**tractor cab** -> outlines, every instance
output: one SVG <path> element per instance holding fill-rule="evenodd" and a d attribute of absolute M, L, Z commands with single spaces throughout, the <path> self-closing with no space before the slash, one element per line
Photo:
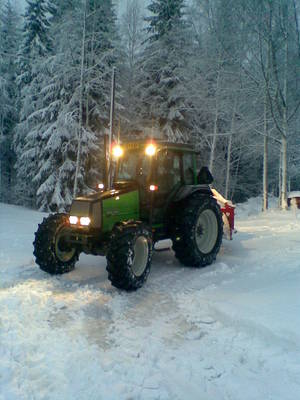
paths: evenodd
<path fill-rule="evenodd" d="M 156 187 L 166 193 L 172 190 L 177 184 L 196 184 L 197 182 L 195 167 L 196 163 L 195 152 L 189 145 L 167 143 L 158 141 L 154 142 L 144 142 L 136 142 L 126 143 L 121 146 L 117 145 L 113 148 L 112 153 L 117 160 L 117 167 L 114 181 L 116 183 L 124 181 L 134 181 L 142 187 L 145 187 L 149 184 L 155 183 L 159 184 L 160 188 Z"/>
<path fill-rule="evenodd" d="M 118 189 L 124 187 L 133 188 L 135 185 L 139 192 L 140 206 L 140 211 L 142 219 L 146 221 L 150 221 L 157 226 L 162 224 L 166 216 L 166 210 L 170 203 L 181 190 L 188 185 L 197 185 L 196 152 L 188 145 L 164 142 L 160 141 L 137 141 L 113 146 L 112 153 L 116 161 L 116 166 L 114 178 L 113 188 Z"/>

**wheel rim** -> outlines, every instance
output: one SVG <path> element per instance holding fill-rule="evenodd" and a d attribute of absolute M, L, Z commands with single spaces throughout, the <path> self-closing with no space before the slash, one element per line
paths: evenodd
<path fill-rule="evenodd" d="M 67 262 L 71 260 L 73 257 L 76 251 L 75 247 L 68 251 L 63 250 L 62 247 L 62 241 L 63 233 L 64 229 L 61 229 L 57 234 L 55 240 L 55 252 L 56 256 L 59 260 L 63 262 Z"/>
<path fill-rule="evenodd" d="M 147 265 L 149 249 L 148 247 L 148 243 L 147 239 L 143 236 L 139 236 L 136 240 L 134 246 L 134 255 L 132 265 L 131 267 L 134 274 L 138 277 L 142 275 L 145 270 Z"/>
<path fill-rule="evenodd" d="M 200 213 L 196 226 L 196 242 L 198 249 L 201 253 L 206 254 L 210 253 L 214 247 L 216 243 L 218 235 L 218 225 L 217 218 L 215 214 L 212 210 L 208 209 Z"/>

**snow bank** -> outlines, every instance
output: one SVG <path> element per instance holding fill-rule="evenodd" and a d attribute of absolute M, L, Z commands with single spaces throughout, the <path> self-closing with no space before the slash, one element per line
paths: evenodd
<path fill-rule="evenodd" d="M 241 218 L 251 216 L 253 216 L 261 213 L 262 211 L 263 200 L 261 196 L 256 197 L 248 199 L 246 202 L 238 204 L 236 210 L 236 215 Z M 277 198 L 273 196 L 269 195 L 269 210 L 276 209 L 278 208 L 278 198 Z"/>

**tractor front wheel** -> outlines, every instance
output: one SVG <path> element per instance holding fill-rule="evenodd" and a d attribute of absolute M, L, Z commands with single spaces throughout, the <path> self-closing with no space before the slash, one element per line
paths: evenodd
<path fill-rule="evenodd" d="M 118 223 L 113 229 L 107 255 L 107 264 L 108 278 L 114 287 L 127 290 L 135 290 L 141 287 L 146 280 L 150 271 L 152 255 L 152 235 L 150 230 L 145 225 L 140 222 L 130 222 Z"/>
<path fill-rule="evenodd" d="M 78 260 L 78 251 L 74 248 L 69 248 L 64 242 L 63 236 L 68 220 L 68 216 L 65 214 L 53 214 L 44 219 L 39 226 L 37 231 L 35 234 L 35 239 L 33 243 L 34 247 L 34 253 L 36 260 L 36 262 L 43 271 L 52 274 L 62 274 L 70 271 L 74 269 L 76 261 Z"/>

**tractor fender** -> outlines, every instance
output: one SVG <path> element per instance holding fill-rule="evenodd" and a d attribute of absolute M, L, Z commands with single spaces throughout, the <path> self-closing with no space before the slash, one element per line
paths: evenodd
<path fill-rule="evenodd" d="M 208 184 L 199 184 L 197 185 L 186 185 L 180 188 L 176 194 L 176 196 L 172 199 L 172 203 L 176 203 L 191 197 L 192 196 L 196 194 L 200 194 L 208 196 L 213 197 L 213 194 Z"/>
<path fill-rule="evenodd" d="M 180 188 L 172 199 L 172 200 L 168 205 L 166 212 L 166 223 L 167 231 L 170 235 L 173 229 L 176 224 L 176 219 L 178 214 L 178 210 L 185 206 L 186 200 L 188 200 L 194 196 L 199 194 L 208 197 L 213 197 L 213 194 L 208 184 L 199 184 L 197 185 L 185 185 Z"/>

